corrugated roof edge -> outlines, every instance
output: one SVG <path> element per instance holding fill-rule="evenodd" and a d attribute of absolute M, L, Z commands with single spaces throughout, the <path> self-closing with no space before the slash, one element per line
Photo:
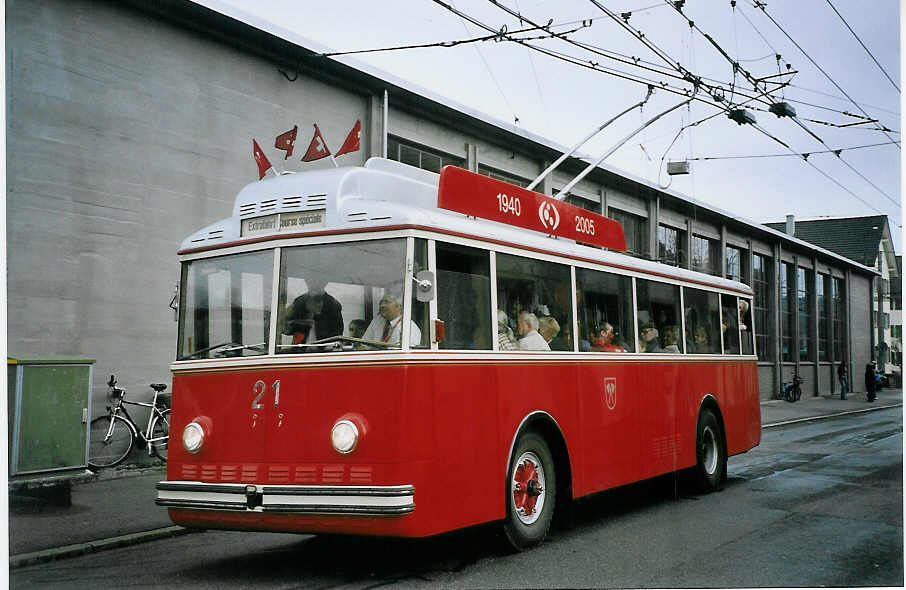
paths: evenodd
<path fill-rule="evenodd" d="M 477 110 L 449 99 L 417 85 L 350 57 L 346 56 L 339 58 L 328 58 L 339 63 L 388 82 L 408 91 L 533 142 L 562 153 L 569 148 L 531 132 L 501 121 Z M 598 168 L 693 205 L 705 208 L 724 217 L 734 220 L 752 229 L 817 252 L 868 273 L 878 275 L 878 271 L 835 253 L 747 219 L 673 190 L 660 188 L 657 184 L 606 164 L 600 164 Z M 321 45 L 294 32 L 218 0 L 189 0 L 197 4 L 304 48 L 321 53 L 330 52 L 331 48 Z M 577 153 L 575 158 L 580 160 L 594 157 L 586 154 Z"/>

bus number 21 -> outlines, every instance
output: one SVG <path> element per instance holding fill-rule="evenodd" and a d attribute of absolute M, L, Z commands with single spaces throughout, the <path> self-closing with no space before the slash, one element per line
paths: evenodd
<path fill-rule="evenodd" d="M 519 198 L 506 195 L 499 192 L 497 196 L 499 211 L 505 214 L 513 214 L 518 217 L 521 216 L 521 204 Z"/>
<path fill-rule="evenodd" d="M 258 380 L 253 387 L 253 393 L 257 394 L 254 398 L 251 405 L 251 409 L 263 409 L 263 404 L 259 403 L 266 391 L 267 387 L 264 381 Z M 276 380 L 272 385 L 274 392 L 274 406 L 276 409 L 279 405 L 280 385 L 280 380 Z"/>

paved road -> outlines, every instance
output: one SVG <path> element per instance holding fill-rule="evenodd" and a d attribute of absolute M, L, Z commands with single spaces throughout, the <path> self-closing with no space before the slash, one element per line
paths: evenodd
<path fill-rule="evenodd" d="M 95 588 L 103 582 L 117 586 L 210 588 L 235 587 L 287 588 L 440 587 L 609 587 L 903 586 L 902 409 L 896 409 L 765 430 L 762 446 L 730 462 L 729 480 L 723 492 L 702 496 L 687 494 L 671 476 L 602 494 L 577 506 L 574 524 L 558 527 L 548 542 L 534 550 L 513 556 L 500 551 L 488 529 L 471 530 L 424 541 L 404 541 L 217 532 L 195 534 L 11 571 L 11 588 Z"/>

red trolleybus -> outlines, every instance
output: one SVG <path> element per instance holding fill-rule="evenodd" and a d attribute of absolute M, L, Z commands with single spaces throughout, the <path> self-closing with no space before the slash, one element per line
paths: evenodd
<path fill-rule="evenodd" d="M 670 472 L 689 470 L 704 492 L 719 487 L 726 476 L 726 459 L 760 443 L 761 423 L 748 285 L 626 256 L 622 228 L 613 220 L 509 184 L 449 166 L 438 175 L 375 157 L 363 166 L 286 174 L 252 183 L 239 192 L 231 217 L 196 232 L 183 243 L 177 360 L 173 363 L 172 434 L 166 481 L 158 483 L 158 500 L 176 524 L 195 528 L 422 537 L 490 521 L 501 521 L 508 539 L 519 549 L 545 538 L 557 503 Z"/>

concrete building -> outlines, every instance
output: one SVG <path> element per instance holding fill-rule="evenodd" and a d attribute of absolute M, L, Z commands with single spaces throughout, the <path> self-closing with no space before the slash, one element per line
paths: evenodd
<path fill-rule="evenodd" d="M 900 289 L 902 277 L 895 253 L 888 218 L 883 215 L 875 215 L 855 217 L 827 217 L 797 220 L 791 214 L 784 223 L 767 223 L 766 225 L 827 249 L 877 270 L 879 275 L 874 282 L 872 296 L 872 359 L 884 374 L 892 375 L 898 371 L 893 353 L 894 336 L 893 331 L 894 289 Z"/>
<path fill-rule="evenodd" d="M 342 164 L 359 165 L 372 155 L 382 155 L 434 171 L 449 163 L 518 183 L 527 183 L 562 152 L 562 146 L 406 84 L 385 73 L 344 65 L 317 55 L 319 49 L 298 36 L 271 26 L 252 24 L 188 1 L 8 0 L 6 7 L 7 89 L 8 343 L 10 355 L 76 355 L 97 358 L 94 381 L 96 395 L 102 395 L 107 375 L 117 373 L 121 384 L 142 392 L 151 381 L 164 381 L 175 351 L 176 323 L 170 303 L 178 277 L 176 251 L 184 236 L 230 214 L 236 192 L 258 177 L 250 142 L 256 137 L 274 163 L 292 170 L 332 165 L 327 160 L 302 165 L 297 156 L 284 162 L 272 147 L 274 137 L 298 124 L 302 146 L 316 122 L 330 146 L 339 146 L 357 118 L 363 122 L 362 150 L 343 157 Z M 632 254 L 743 281 L 753 285 L 761 396 L 767 399 L 798 370 L 806 395 L 835 390 L 834 363 L 845 358 L 855 375 L 872 358 L 875 267 L 816 245 L 603 165 L 574 188 L 568 200 L 621 221 Z M 571 159 L 541 187 L 548 195 L 565 185 L 585 164 Z"/>

